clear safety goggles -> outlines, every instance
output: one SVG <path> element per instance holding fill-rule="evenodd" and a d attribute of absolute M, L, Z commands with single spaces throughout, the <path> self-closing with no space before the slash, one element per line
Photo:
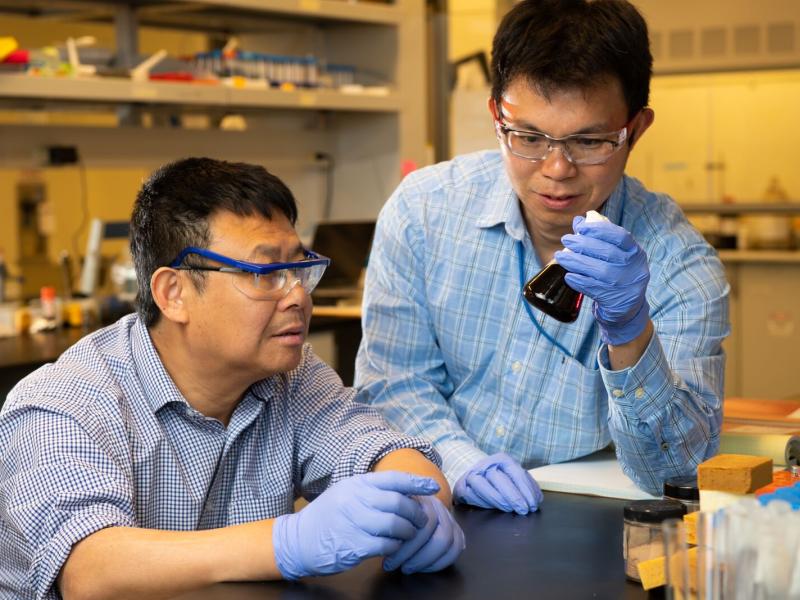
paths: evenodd
<path fill-rule="evenodd" d="M 254 300 L 279 300 L 288 294 L 295 285 L 301 285 L 308 295 L 315 289 L 331 260 L 304 248 L 304 258 L 298 261 L 283 263 L 253 263 L 234 259 L 203 248 L 187 247 L 170 263 L 169 267 L 177 270 L 198 271 L 211 271 L 232 274 L 234 286 L 243 294 Z M 187 257 L 192 255 L 199 256 L 220 263 L 225 266 L 215 266 L 191 264 L 183 264 Z"/>

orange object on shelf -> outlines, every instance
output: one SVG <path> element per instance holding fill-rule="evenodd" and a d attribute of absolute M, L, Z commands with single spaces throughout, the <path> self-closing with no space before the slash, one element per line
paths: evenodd
<path fill-rule="evenodd" d="M 745 398 L 730 397 L 725 399 L 723 405 L 724 421 L 730 424 L 746 422 L 752 423 L 771 422 L 779 422 L 786 425 L 800 423 L 800 400 L 788 400 Z"/>
<path fill-rule="evenodd" d="M 755 495 L 758 496 L 764 494 L 773 492 L 778 489 L 784 487 L 788 487 L 800 482 L 800 477 L 794 475 L 788 470 L 775 472 L 773 475 L 773 482 L 760 488 L 755 491 Z"/>

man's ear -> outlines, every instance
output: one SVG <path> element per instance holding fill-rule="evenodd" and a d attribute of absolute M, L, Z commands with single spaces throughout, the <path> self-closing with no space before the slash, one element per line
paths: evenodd
<path fill-rule="evenodd" d="M 185 278 L 181 276 L 179 271 L 166 267 L 161 267 L 152 274 L 150 283 L 151 291 L 154 301 L 166 319 L 176 323 L 184 324 L 188 322 L 188 311 L 184 301 L 186 292 Z"/>
<path fill-rule="evenodd" d="M 495 126 L 495 122 L 498 121 L 498 117 L 499 113 L 496 102 L 491 95 L 487 100 L 487 104 L 489 112 L 492 118 L 492 125 L 495 130 L 496 137 L 500 140 L 500 133 Z"/>
<path fill-rule="evenodd" d="M 632 149 L 635 143 L 638 142 L 646 130 L 651 126 L 654 121 L 654 110 L 648 107 L 645 107 L 635 121 L 629 140 L 629 148 Z"/>

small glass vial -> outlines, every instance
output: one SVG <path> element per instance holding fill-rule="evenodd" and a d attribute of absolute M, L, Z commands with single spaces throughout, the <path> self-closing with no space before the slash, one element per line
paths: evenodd
<path fill-rule="evenodd" d="M 623 555 L 625 563 L 625 574 L 627 578 L 639 582 L 638 563 L 664 555 L 663 540 L 661 525 L 664 520 L 682 517 L 686 512 L 686 506 L 679 501 L 662 499 L 660 500 L 638 500 L 627 503 L 624 508 Z"/>
<path fill-rule="evenodd" d="M 665 480 L 663 488 L 663 498 L 679 501 L 686 506 L 686 512 L 689 513 L 700 510 L 700 498 L 696 477 L 687 477 L 685 478 L 672 478 Z"/>

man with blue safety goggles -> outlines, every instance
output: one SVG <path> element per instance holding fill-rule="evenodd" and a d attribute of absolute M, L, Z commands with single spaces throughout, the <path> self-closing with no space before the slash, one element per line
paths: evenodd
<path fill-rule="evenodd" d="M 437 571 L 452 564 L 464 548 L 464 535 L 450 513 L 450 488 L 438 468 L 439 458 L 428 441 L 393 431 L 375 410 L 353 401 L 355 394 L 305 343 L 311 311 L 310 295 L 331 260 L 302 247 L 294 228 L 298 212 L 292 194 L 282 182 L 259 166 L 188 158 L 163 167 L 146 181 L 137 197 L 131 224 L 131 248 L 138 279 L 137 313 L 83 339 L 54 363 L 32 374 L 11 392 L 0 416 L 0 588 L 17 597 L 167 597 L 221 581 L 292 579 L 339 572 L 372 557 L 383 557 L 383 568 L 407 573 Z M 301 511 L 292 513 L 298 495 L 311 501 Z"/>
<path fill-rule="evenodd" d="M 250 298 L 256 300 L 277 300 L 289 293 L 295 285 L 300 285 L 309 296 L 318 284 L 331 260 L 304 248 L 302 260 L 286 263 L 273 263 L 261 264 L 233 259 L 203 248 L 186 247 L 169 266 L 177 270 L 221 272 L 234 274 L 233 283 L 238 290 Z M 186 263 L 185 259 L 191 256 L 197 256 L 221 263 L 225 266 L 214 266 Z"/>

